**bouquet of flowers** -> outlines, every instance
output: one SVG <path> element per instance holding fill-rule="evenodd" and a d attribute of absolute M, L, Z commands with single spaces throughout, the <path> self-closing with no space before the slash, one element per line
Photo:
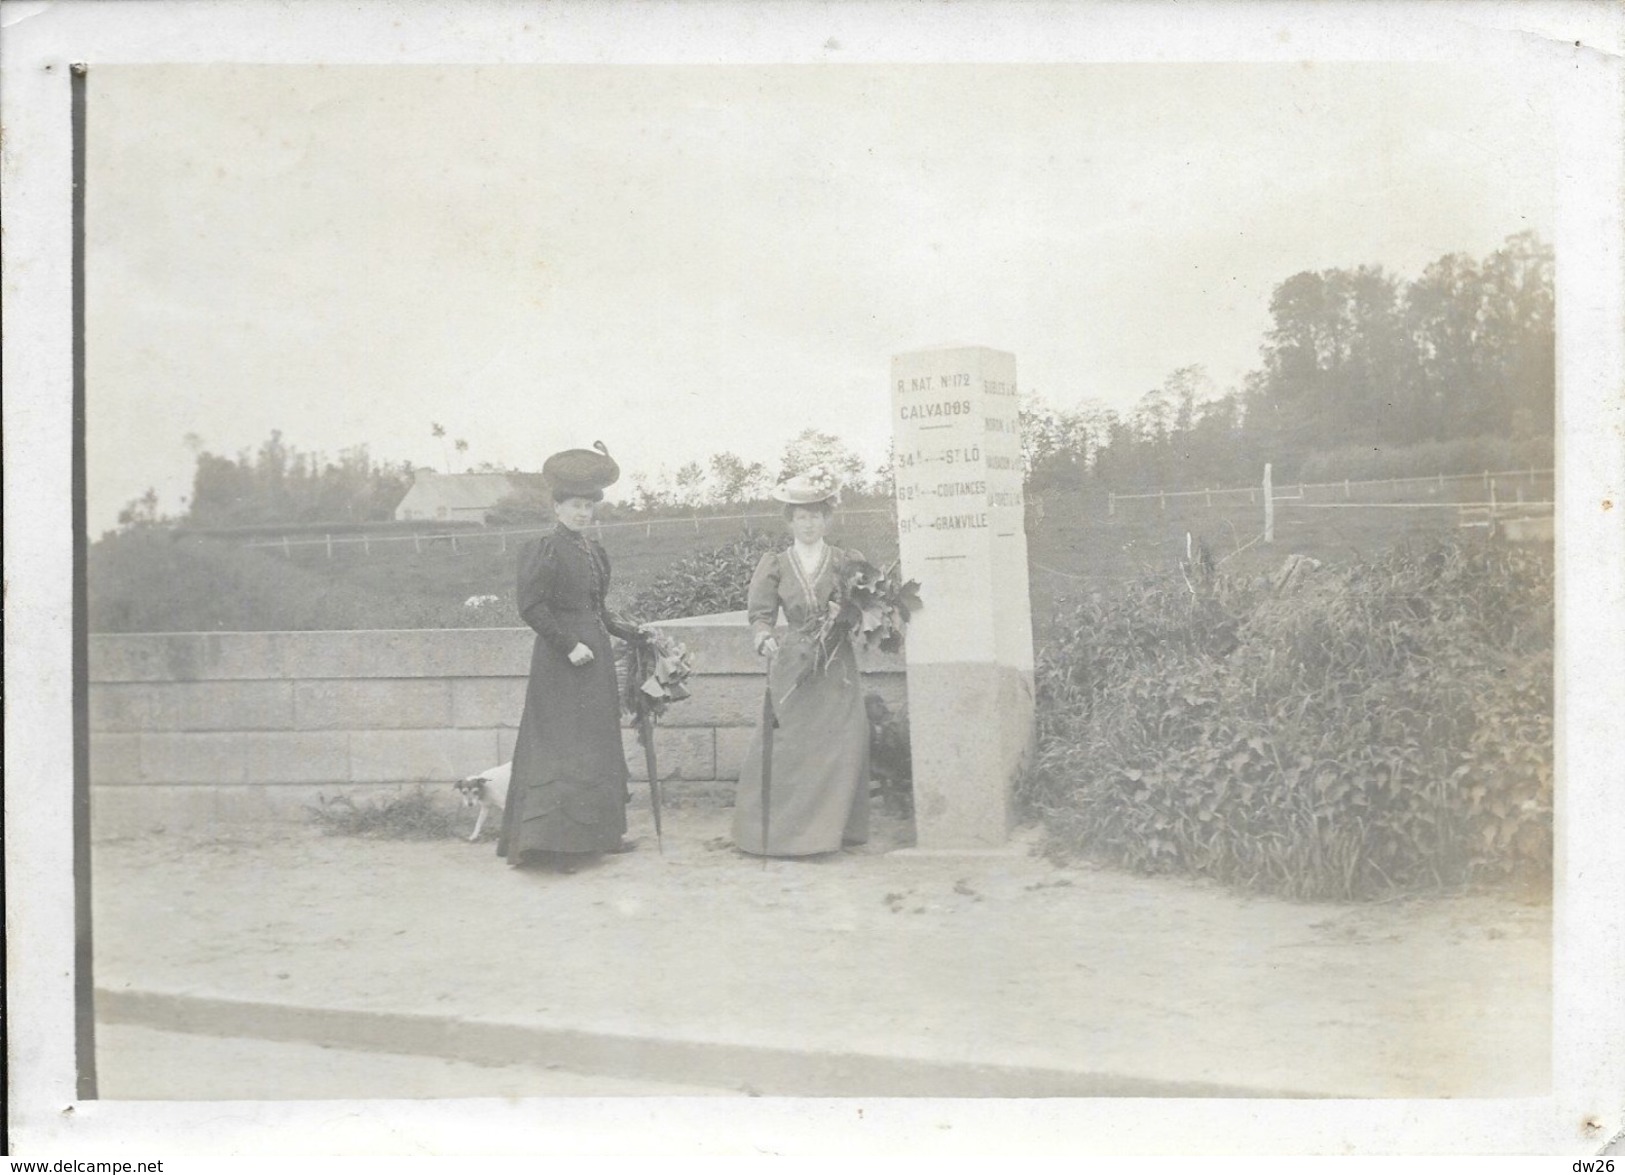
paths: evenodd
<path fill-rule="evenodd" d="M 855 649 L 875 649 L 893 653 L 902 647 L 908 619 L 922 607 L 917 580 L 903 580 L 896 562 L 882 570 L 863 560 L 847 566 L 839 576 L 837 590 L 824 614 L 810 620 L 802 631 L 810 638 L 813 653 L 804 676 L 825 672 L 843 640 L 850 640 Z"/>
<path fill-rule="evenodd" d="M 657 768 L 653 726 L 669 704 L 691 696 L 687 684 L 692 671 L 691 655 L 687 648 L 664 632 L 643 628 L 639 638 L 627 643 L 624 658 L 617 666 L 621 684 L 623 706 L 635 722 L 638 740 L 644 752 L 653 818 L 657 840 L 663 850 L 661 784 Z"/>
<path fill-rule="evenodd" d="M 652 631 L 646 640 L 628 642 L 624 656 L 622 705 L 638 723 L 638 737 L 643 742 L 648 725 L 641 720 L 647 718 L 650 723 L 659 719 L 669 704 L 688 698 L 690 693 L 687 683 L 692 671 L 692 656 L 687 648 L 664 632 Z"/>

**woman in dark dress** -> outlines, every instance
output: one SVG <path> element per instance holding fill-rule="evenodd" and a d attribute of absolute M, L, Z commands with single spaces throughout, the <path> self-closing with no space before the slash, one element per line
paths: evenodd
<path fill-rule="evenodd" d="M 602 547 L 583 533 L 605 488 L 616 480 L 620 471 L 601 444 L 595 450 L 569 450 L 552 456 L 544 465 L 559 524 L 554 532 L 526 546 L 520 555 L 517 599 L 522 618 L 537 633 L 497 853 L 514 866 L 541 859 L 566 872 L 586 854 L 626 851 L 627 768 L 621 738 L 620 707 L 611 634 L 626 640 L 644 640 L 644 632 L 610 614 L 605 606 L 611 567 Z"/>
<path fill-rule="evenodd" d="M 830 545 L 823 540 L 837 500 L 834 478 L 819 469 L 780 484 L 773 495 L 783 503 L 793 540 L 787 549 L 762 556 L 748 589 L 748 614 L 757 654 L 769 658 L 767 676 L 778 724 L 774 732 L 767 838 L 763 844 L 762 821 L 763 728 L 758 722 L 741 769 L 734 812 L 733 837 L 737 848 L 749 854 L 790 857 L 827 853 L 867 841 L 869 818 L 869 731 L 857 662 L 850 641 L 844 637 L 822 673 L 804 674 L 814 648 L 805 626 L 825 614 L 847 568 L 864 560 L 859 552 Z M 774 632 L 781 612 L 789 627 L 782 646 Z"/>

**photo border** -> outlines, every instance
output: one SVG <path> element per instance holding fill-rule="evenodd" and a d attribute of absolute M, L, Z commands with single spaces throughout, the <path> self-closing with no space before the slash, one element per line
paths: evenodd
<path fill-rule="evenodd" d="M 2 5 L 5 221 L 5 422 L 7 1011 L 11 1144 L 31 1154 L 340 1153 L 860 1153 L 890 1150 L 918 1153 L 1597 1153 L 1620 1129 L 1625 1100 L 1625 933 L 1618 895 L 1625 892 L 1625 742 L 1619 735 L 1625 689 L 1625 430 L 1620 180 L 1625 174 L 1619 97 L 1624 40 L 1618 6 L 1578 2 L 1226 3 L 647 3 L 305 3 L 10 1 Z M 1553 87 L 1560 131 L 1555 240 L 1558 300 L 1558 810 L 1555 825 L 1553 1092 L 1549 1098 L 1396 1101 L 861 1099 L 861 1120 L 848 1099 L 598 1099 L 209 1103 L 85 1101 L 75 1071 L 75 986 L 87 981 L 88 936 L 73 933 L 86 890 L 68 884 L 80 863 L 81 807 L 62 748 L 84 755 L 83 655 L 68 603 L 83 615 L 83 482 L 70 456 L 82 421 L 74 213 L 73 64 L 202 63 L 649 63 L 1381 61 L 1489 61 Z"/>

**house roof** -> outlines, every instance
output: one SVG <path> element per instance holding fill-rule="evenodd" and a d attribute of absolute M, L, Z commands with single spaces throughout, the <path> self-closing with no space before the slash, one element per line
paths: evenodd
<path fill-rule="evenodd" d="M 399 508 L 417 510 L 433 510 L 443 506 L 449 510 L 487 510 L 516 489 L 516 483 L 506 474 L 480 473 L 445 475 L 419 471 Z"/>

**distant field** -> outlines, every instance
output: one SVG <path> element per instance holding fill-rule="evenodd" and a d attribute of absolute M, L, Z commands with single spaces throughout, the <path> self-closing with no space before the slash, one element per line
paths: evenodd
<path fill-rule="evenodd" d="M 256 547 L 223 538 L 171 537 L 165 532 L 119 536 L 92 546 L 90 560 L 91 628 L 102 632 L 291 628 L 419 627 L 518 624 L 512 608 L 517 550 L 534 535 L 479 530 L 444 538 L 370 536 L 367 543 L 340 541 Z M 1223 572 L 1254 575 L 1275 569 L 1288 554 L 1301 553 L 1335 564 L 1371 556 L 1410 534 L 1460 531 L 1459 503 L 1483 500 L 1487 487 L 1476 479 L 1360 487 L 1323 489 L 1276 486 L 1275 542 L 1262 544 L 1263 505 L 1242 492 L 1153 500 L 1119 500 L 1112 509 L 1104 495 L 1049 490 L 1029 513 L 1029 553 L 1035 625 L 1042 633 L 1056 601 L 1111 583 L 1150 574 L 1176 574 L 1187 531 L 1204 544 Z M 783 534 L 783 522 L 772 516 L 745 522 L 702 515 L 696 520 L 654 520 L 645 525 L 605 526 L 599 533 L 616 569 L 611 603 L 621 608 L 676 560 L 693 551 L 722 545 L 750 529 Z M 887 514 L 870 512 L 885 502 L 856 501 L 837 520 L 830 538 L 882 564 L 898 557 L 894 523 Z M 1498 502 L 1551 500 L 1551 476 L 1497 481 Z M 503 598 L 495 609 L 467 610 L 462 602 L 480 594 Z M 1362 500 L 1421 504 L 1428 508 L 1351 508 Z"/>
<path fill-rule="evenodd" d="M 365 544 L 337 534 L 332 541 L 248 542 L 155 529 L 114 536 L 91 545 L 88 558 L 89 624 L 92 631 L 168 631 L 293 630 L 499 626 L 521 624 L 513 605 L 518 551 L 538 532 L 460 531 L 454 537 L 370 536 Z M 701 516 L 698 520 L 657 520 L 646 526 L 604 526 L 600 535 L 615 568 L 610 604 L 620 609 L 683 555 L 729 543 L 747 530 L 746 522 Z M 870 560 L 883 563 L 897 558 L 896 534 L 889 515 L 851 512 L 839 517 L 831 541 L 861 550 Z M 753 530 L 785 535 L 782 518 L 772 514 L 747 524 Z M 492 607 L 470 609 L 463 603 L 475 595 L 500 597 Z"/>
<path fill-rule="evenodd" d="M 1263 544 L 1264 506 L 1258 495 L 1218 491 L 1211 496 L 1170 496 L 1164 501 L 1141 499 L 1119 500 L 1110 507 L 1105 495 L 1052 492 L 1043 495 L 1042 517 L 1029 530 L 1029 557 L 1035 620 L 1040 626 L 1054 601 L 1112 582 L 1158 573 L 1175 574 L 1189 534 L 1204 545 L 1223 573 L 1253 576 L 1276 570 L 1289 554 L 1304 554 L 1333 565 L 1369 558 L 1411 535 L 1459 532 L 1471 536 L 1483 531 L 1462 528 L 1461 503 L 1485 500 L 1486 486 L 1476 479 L 1438 482 L 1427 479 L 1392 484 L 1327 488 L 1277 486 L 1273 544 Z M 1550 474 L 1496 481 L 1496 500 L 1515 510 L 1517 501 L 1551 501 L 1553 488 Z"/>
<path fill-rule="evenodd" d="M 269 557 L 288 560 L 299 568 L 323 579 L 351 583 L 373 591 L 404 592 L 459 606 L 470 596 L 492 594 L 513 598 L 518 549 L 538 536 L 532 532 L 458 534 L 454 548 L 452 540 L 371 542 L 369 551 L 358 544 L 336 544 L 329 559 L 325 545 L 291 546 L 286 556 L 274 547 L 263 549 Z M 721 545 L 749 531 L 787 534 L 781 520 L 772 516 L 743 523 L 735 519 L 654 520 L 646 524 L 604 526 L 593 531 L 610 556 L 613 571 L 612 604 L 623 605 L 675 561 L 697 549 Z M 890 561 L 898 557 L 894 523 L 886 515 L 849 513 L 841 515 L 830 533 L 830 541 L 859 550 L 872 561 Z"/>

